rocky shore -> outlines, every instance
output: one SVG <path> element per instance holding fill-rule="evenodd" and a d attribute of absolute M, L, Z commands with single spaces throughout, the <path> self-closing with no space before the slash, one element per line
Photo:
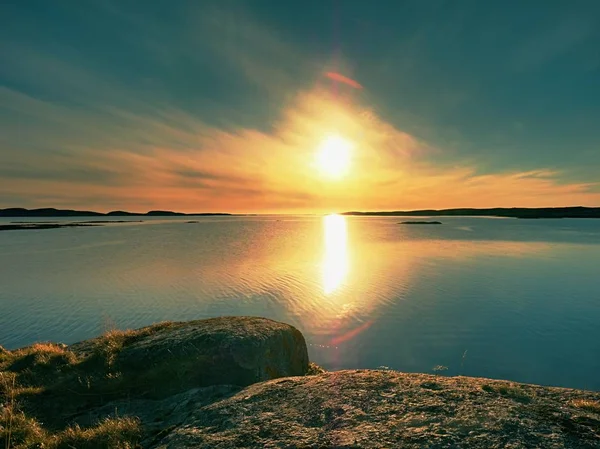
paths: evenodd
<path fill-rule="evenodd" d="M 309 362 L 305 340 L 298 330 L 289 325 L 261 318 L 245 317 L 226 317 L 179 323 L 163 323 L 133 331 L 111 331 L 100 337 L 69 346 L 46 343 L 12 351 L 0 350 L 0 446 L 14 448 L 316 448 L 600 448 L 600 393 L 596 392 L 530 385 L 485 379 L 402 373 L 388 370 L 367 370 L 324 372 Z"/>

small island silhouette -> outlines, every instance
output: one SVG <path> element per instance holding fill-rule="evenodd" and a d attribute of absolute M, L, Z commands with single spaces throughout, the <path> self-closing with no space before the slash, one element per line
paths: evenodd
<path fill-rule="evenodd" d="M 424 210 L 402 211 L 372 211 L 367 212 L 353 211 L 344 213 L 343 215 L 358 216 L 478 216 L 501 217 L 525 219 L 560 218 L 600 218 L 600 207 L 591 207 L 576 206 L 572 207 L 534 208 L 461 208 L 436 210 L 432 209 Z"/>
<path fill-rule="evenodd" d="M 82 217 L 100 216 L 104 217 L 121 216 L 229 216 L 234 214 L 226 213 L 185 213 L 169 211 L 153 210 L 145 213 L 141 213 L 122 211 L 113 211 L 106 213 L 91 211 L 85 211 L 65 209 L 47 208 L 30 209 L 20 208 L 9 208 L 5 209 L 0 209 L 0 217 Z"/>
<path fill-rule="evenodd" d="M 400 222 L 397 224 L 412 225 L 439 225 L 443 223 L 439 221 L 402 221 L 404 222 Z"/>
<path fill-rule="evenodd" d="M 65 209 L 45 208 L 39 209 L 10 208 L 6 209 L 0 209 L 0 217 L 38 218 L 59 217 L 67 218 L 70 217 L 136 217 L 143 216 L 152 217 L 205 216 L 229 216 L 234 214 L 224 213 L 196 213 L 188 214 L 176 212 L 155 210 L 144 213 L 138 213 L 123 211 L 113 211 L 106 213 L 91 211 L 84 211 Z M 78 227 L 101 226 L 105 224 L 125 223 L 134 222 L 140 222 L 143 220 L 91 220 L 82 222 L 70 222 L 42 221 L 33 222 L 19 221 L 13 221 L 8 224 L 0 224 L 0 231 L 50 229 L 55 229 L 69 227 Z"/>

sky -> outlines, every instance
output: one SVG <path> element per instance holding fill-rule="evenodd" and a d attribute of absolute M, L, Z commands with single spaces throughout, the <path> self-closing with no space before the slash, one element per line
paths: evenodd
<path fill-rule="evenodd" d="M 462 207 L 600 206 L 600 3 L 596 0 L 489 0 L 309 0 L 289 2 L 270 0 L 167 1 L 95 0 L 4 0 L 0 6 L 0 207 L 48 207 L 99 210 L 266 213 L 324 213 L 352 210 L 397 210 Z M 319 152 L 332 136 L 347 145 L 348 167 L 342 176 L 331 176 L 319 166 Z"/>

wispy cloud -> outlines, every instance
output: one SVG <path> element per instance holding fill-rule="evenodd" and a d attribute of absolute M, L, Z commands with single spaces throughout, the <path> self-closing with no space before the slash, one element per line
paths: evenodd
<path fill-rule="evenodd" d="M 361 92 L 346 84 L 330 90 L 332 80 L 325 77 L 329 61 L 317 61 L 252 18 L 245 10 L 223 12 L 216 7 L 190 6 L 188 25 L 176 34 L 181 46 L 170 44 L 166 52 L 160 30 L 151 29 L 156 24 L 119 11 L 118 5 L 108 11 L 136 31 L 122 41 L 141 49 L 167 80 L 172 65 L 210 70 L 206 61 L 226 67 L 222 76 L 242 79 L 257 90 L 260 100 L 239 111 L 210 99 L 201 102 L 171 101 L 168 90 L 144 76 L 134 79 L 93 70 L 94 64 L 83 56 L 79 64 L 68 58 L 73 53 L 66 50 L 52 56 L 18 42 L 5 42 L 0 47 L 9 64 L 3 64 L 0 73 L 8 83 L 0 88 L 0 182 L 3 205 L 52 206 L 107 209 L 175 209 L 183 211 L 227 210 L 235 212 L 315 212 L 335 210 L 597 204 L 600 200 L 599 184 L 566 181 L 563 172 L 555 167 L 481 173 L 477 158 L 462 159 L 454 150 L 461 142 L 435 145 L 414 135 L 390 119 Z M 321 177 L 315 166 L 315 153 L 322 139 L 337 133 L 353 143 L 352 167 L 347 178 L 335 182 Z M 260 126 L 249 124 L 266 103 L 270 112 Z"/>
<path fill-rule="evenodd" d="M 560 173 L 555 170 L 540 169 L 532 171 L 478 175 L 475 167 L 443 168 L 431 162 L 431 154 L 443 152 L 386 123 L 371 109 L 349 99 L 334 99 L 328 91 L 317 89 L 298 94 L 285 108 L 269 133 L 243 128 L 230 131 L 210 127 L 178 111 L 164 111 L 152 118 L 127 112 L 113 111 L 125 130 L 130 126 L 148 137 L 145 143 L 130 150 L 113 147 L 110 139 L 91 142 L 87 148 L 73 147 L 65 154 L 13 162 L 0 168 L 0 177 L 16 196 L 36 198 L 36 192 L 54 192 L 56 197 L 70 198 L 72 203 L 80 202 L 80 207 L 88 206 L 89 198 L 105 198 L 105 204 L 119 204 L 137 210 L 137 204 L 190 211 L 196 210 L 271 211 L 311 211 L 355 209 L 385 209 L 462 206 L 540 206 L 562 204 L 592 204 L 600 199 L 592 184 L 559 182 Z M 338 183 L 322 179 L 313 165 L 315 151 L 320 141 L 331 132 L 342 134 L 355 143 L 353 169 L 348 178 Z M 201 130 L 194 134 L 190 129 Z"/>

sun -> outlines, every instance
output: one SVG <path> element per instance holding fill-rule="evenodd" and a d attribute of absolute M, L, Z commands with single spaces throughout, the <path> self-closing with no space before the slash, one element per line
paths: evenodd
<path fill-rule="evenodd" d="M 336 135 L 330 135 L 323 140 L 319 148 L 317 155 L 317 163 L 318 167 L 323 174 L 332 178 L 339 178 L 347 173 L 350 163 L 350 159 L 352 146 L 351 142 Z"/>

